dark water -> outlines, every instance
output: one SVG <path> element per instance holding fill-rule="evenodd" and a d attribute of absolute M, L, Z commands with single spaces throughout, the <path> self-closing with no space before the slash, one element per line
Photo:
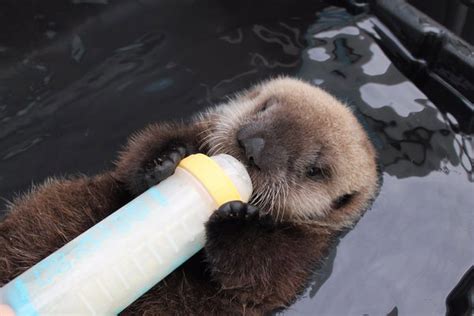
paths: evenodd
<path fill-rule="evenodd" d="M 383 190 L 373 208 L 341 242 L 302 299 L 289 308 L 286 315 L 441 315 L 445 313 L 444 299 L 474 261 L 474 184 L 474 138 L 460 132 L 453 116 L 442 112 L 391 63 L 377 43 L 376 21 L 364 16 L 355 18 L 342 9 L 315 1 L 305 2 L 297 7 L 280 3 L 264 10 L 239 8 L 213 1 L 197 4 L 191 1 L 173 2 L 126 2 L 122 5 L 110 5 L 104 0 L 95 4 L 77 4 L 80 10 L 74 11 L 76 24 L 64 22 L 63 15 L 40 13 L 41 35 L 21 41 L 14 37 L 6 37 L 0 45 L 0 116 L 0 195 L 7 199 L 48 176 L 80 172 L 91 174 L 110 167 L 116 152 L 129 134 L 149 122 L 181 118 L 207 106 L 223 100 L 224 96 L 268 77 L 283 74 L 301 77 L 331 92 L 358 111 L 363 122 L 371 131 L 385 169 Z"/>

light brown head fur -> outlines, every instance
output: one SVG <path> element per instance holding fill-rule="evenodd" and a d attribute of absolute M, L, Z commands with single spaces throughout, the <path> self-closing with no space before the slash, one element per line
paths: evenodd
<path fill-rule="evenodd" d="M 368 207 L 376 196 L 379 184 L 375 151 L 363 128 L 349 108 L 324 91 L 299 80 L 287 78 L 279 78 L 259 84 L 252 89 L 236 95 L 226 103 L 220 105 L 198 118 L 207 125 L 202 137 L 203 146 L 211 154 L 228 153 L 246 163 L 254 185 L 253 203 L 280 219 L 295 221 L 315 221 L 322 225 L 340 229 L 352 226 Z M 249 160 L 238 140 L 242 137 L 259 137 L 265 140 L 265 146 L 258 167 Z"/>

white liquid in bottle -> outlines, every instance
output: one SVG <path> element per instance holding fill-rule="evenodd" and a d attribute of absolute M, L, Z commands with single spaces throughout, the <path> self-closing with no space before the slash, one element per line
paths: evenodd
<path fill-rule="evenodd" d="M 175 174 L 147 191 L 43 260 L 10 282 L 0 289 L 0 303 L 7 304 L 13 308 L 17 315 L 108 315 L 117 314 L 197 252 L 204 246 L 205 238 L 204 225 L 211 215 L 225 200 L 226 193 L 225 180 L 232 185 L 235 193 L 246 203 L 251 195 L 252 186 L 249 176 L 243 165 L 231 156 L 222 154 L 211 158 L 211 171 L 221 172 L 219 179 L 207 184 L 188 168 L 178 167 Z M 202 160 L 210 159 L 202 155 L 194 155 L 185 159 L 192 159 L 196 156 Z M 202 162 L 209 167 L 209 161 Z M 215 197 L 221 193 L 221 199 Z"/>

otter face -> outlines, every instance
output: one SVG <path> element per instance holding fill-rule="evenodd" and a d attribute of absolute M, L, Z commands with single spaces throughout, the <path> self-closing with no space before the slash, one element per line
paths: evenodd
<path fill-rule="evenodd" d="M 251 203 L 260 207 L 263 211 L 270 212 L 278 219 L 297 221 L 316 221 L 322 225 L 327 225 L 338 229 L 351 226 L 363 214 L 377 194 L 378 186 L 378 177 L 375 151 L 365 132 L 351 111 L 330 95 L 320 89 L 298 80 L 286 78 L 280 78 L 265 82 L 243 93 L 238 94 L 228 102 L 208 112 L 204 117 L 208 125 L 203 137 L 203 146 L 210 154 L 227 153 L 239 159 L 246 165 L 254 185 L 254 192 Z"/>

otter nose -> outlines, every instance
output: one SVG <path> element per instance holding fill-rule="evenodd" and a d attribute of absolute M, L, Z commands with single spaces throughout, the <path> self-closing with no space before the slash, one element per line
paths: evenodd
<path fill-rule="evenodd" d="M 247 158 L 249 162 L 257 166 L 257 167 L 261 167 L 263 150 L 265 146 L 265 142 L 263 138 L 257 137 L 250 138 L 238 138 L 239 145 L 244 149 Z"/>

